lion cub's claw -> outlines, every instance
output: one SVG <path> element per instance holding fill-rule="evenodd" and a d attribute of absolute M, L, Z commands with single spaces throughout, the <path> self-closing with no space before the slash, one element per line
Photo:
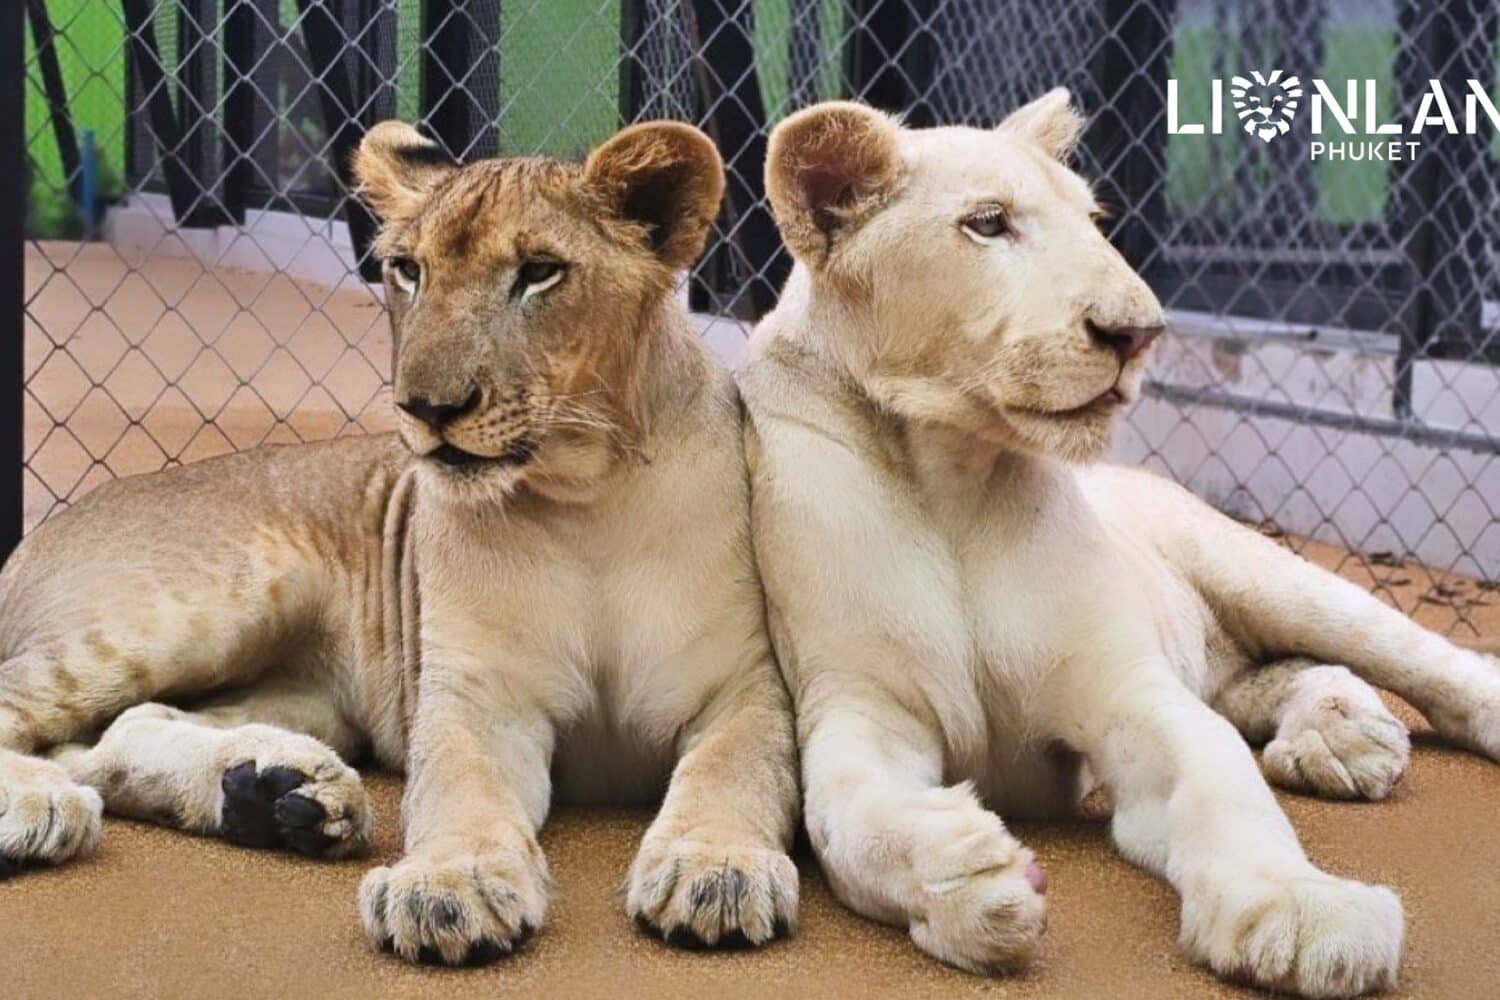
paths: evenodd
<path fill-rule="evenodd" d="M 514 953 L 540 928 L 546 912 L 546 871 L 532 871 L 525 863 L 513 864 L 499 856 L 465 855 L 438 861 L 407 858 L 393 866 L 372 869 L 359 888 L 359 906 L 368 937 L 374 946 L 413 962 L 459 966 L 484 964 Z"/>
<path fill-rule="evenodd" d="M 60 864 L 91 853 L 98 843 L 101 833 L 103 804 L 100 795 L 92 788 L 75 784 L 61 767 L 49 761 L 12 754 L 0 754 L 0 879 L 33 864 Z"/>
<path fill-rule="evenodd" d="M 689 948 L 713 947 L 728 948 L 759 946 L 791 932 L 795 927 L 799 893 L 797 868 L 784 852 L 762 848 L 721 845 L 705 841 L 647 837 L 632 867 L 627 886 L 627 912 L 638 924 L 671 944 Z"/>

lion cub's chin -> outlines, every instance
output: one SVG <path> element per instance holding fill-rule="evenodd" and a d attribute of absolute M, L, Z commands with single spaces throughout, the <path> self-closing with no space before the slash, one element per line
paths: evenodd
<path fill-rule="evenodd" d="M 1015 409 L 1007 410 L 1006 421 L 1011 440 L 1023 450 L 1076 463 L 1089 463 L 1103 458 L 1110 449 L 1122 404 L 1098 406 L 1062 414 L 1051 414 Z"/>
<path fill-rule="evenodd" d="M 524 491 L 558 503 L 588 503 L 599 496 L 616 464 L 617 453 L 606 440 L 568 429 L 559 429 L 528 440 L 523 460 L 500 458 L 453 464 L 431 455 L 415 458 L 423 491 L 441 503 L 457 506 L 480 506 L 496 504 Z"/>
<path fill-rule="evenodd" d="M 526 466 L 488 462 L 473 466 L 449 467 L 434 459 L 423 457 L 414 461 L 422 494 L 444 504 L 459 506 L 482 506 L 495 504 L 517 493 L 530 476 L 530 469 Z"/>

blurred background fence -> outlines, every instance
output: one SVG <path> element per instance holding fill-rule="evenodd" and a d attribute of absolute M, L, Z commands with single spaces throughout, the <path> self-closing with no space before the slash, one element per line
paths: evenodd
<path fill-rule="evenodd" d="M 718 140 L 731 174 L 727 202 L 709 250 L 682 290 L 716 348 L 733 363 L 750 322 L 771 304 L 789 267 L 764 204 L 761 176 L 767 129 L 792 109 L 825 97 L 855 97 L 904 113 L 909 124 L 994 124 L 1014 105 L 1066 83 L 1092 118 L 1078 162 L 1113 208 L 1110 235 L 1169 305 L 1172 331 L 1155 353 L 1146 397 L 1131 413 L 1116 454 L 1175 477 L 1226 511 L 1308 546 L 1404 605 L 1439 604 L 1456 634 L 1477 629 L 1500 578 L 1500 210 L 1496 130 L 1424 135 L 1421 154 L 1401 162 L 1310 159 L 1305 112 L 1278 142 L 1259 142 L 1238 130 L 1227 81 L 1252 69 L 1376 84 L 1378 120 L 1409 120 L 1433 79 L 1461 101 L 1471 79 L 1494 100 L 1497 58 L 1497 0 L 376 0 L 14 0 L 0 18 L 0 403 L 0 527 L 6 543 L 105 479 L 262 444 L 385 428 L 390 344 L 368 247 L 374 222 L 350 193 L 347 159 L 366 127 L 388 116 L 417 121 L 455 155 L 580 154 L 625 122 L 663 116 L 698 122 Z M 1167 80 L 1178 80 L 1181 121 L 1208 121 L 1213 79 L 1226 81 L 1223 134 L 1169 135 Z"/>

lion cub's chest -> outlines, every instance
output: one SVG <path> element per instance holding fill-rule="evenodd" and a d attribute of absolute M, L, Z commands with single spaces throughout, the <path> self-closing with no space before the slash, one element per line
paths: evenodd
<path fill-rule="evenodd" d="M 1013 816 L 1042 816 L 1069 813 L 1081 796 L 1082 760 L 1064 746 L 1068 703 L 1061 664 L 1086 660 L 1089 670 L 1109 671 L 1114 663 L 1112 650 L 1153 645 L 1150 595 L 1172 587 L 1165 564 L 1122 549 L 1096 511 L 1068 484 L 1024 479 L 985 494 L 970 490 L 957 497 L 928 498 L 929 528 L 947 558 L 968 651 L 966 694 L 973 703 L 952 706 L 949 726 L 952 778 L 973 780 L 991 806 Z"/>
<path fill-rule="evenodd" d="M 472 617 L 477 623 L 466 641 L 484 650 L 484 670 L 513 695 L 542 706 L 557 732 L 553 777 L 561 798 L 578 801 L 644 801 L 661 794 L 675 756 L 674 738 L 711 695 L 747 665 L 747 645 L 759 633 L 753 571 L 725 539 L 735 537 L 733 513 L 682 505 L 670 507 L 625 496 L 618 510 L 549 511 L 546 519 L 509 518 L 483 548 L 471 547 L 441 574 L 483 584 L 454 625 Z"/>

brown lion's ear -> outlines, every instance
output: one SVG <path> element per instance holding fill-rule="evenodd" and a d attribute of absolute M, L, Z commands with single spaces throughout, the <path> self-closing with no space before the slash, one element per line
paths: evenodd
<path fill-rule="evenodd" d="M 770 136 L 766 170 L 766 190 L 784 240 L 796 256 L 814 266 L 822 264 L 838 238 L 854 229 L 882 206 L 899 185 L 903 170 L 898 149 L 899 124 L 891 117 L 862 104 L 850 102 L 825 102 L 798 112 L 781 122 Z"/>
<path fill-rule="evenodd" d="M 701 254 L 710 227 L 719 210 L 725 184 L 722 161 L 712 141 L 698 129 L 680 122 L 663 121 L 638 124 L 624 129 L 592 152 L 584 167 L 584 183 L 607 212 L 619 220 L 640 227 L 651 250 L 673 270 L 689 267 Z"/>
<path fill-rule="evenodd" d="M 997 128 L 1013 134 L 1034 144 L 1052 158 L 1065 162 L 1070 158 L 1082 134 L 1085 124 L 1083 116 L 1074 108 L 1070 91 L 1063 87 L 1058 87 L 1020 108 L 1007 117 Z"/>
<path fill-rule="evenodd" d="M 387 220 L 408 218 L 414 213 L 428 194 L 458 166 L 436 143 L 424 138 L 413 126 L 393 120 L 379 123 L 367 132 L 353 157 L 353 168 L 360 194 L 381 218 Z"/>

